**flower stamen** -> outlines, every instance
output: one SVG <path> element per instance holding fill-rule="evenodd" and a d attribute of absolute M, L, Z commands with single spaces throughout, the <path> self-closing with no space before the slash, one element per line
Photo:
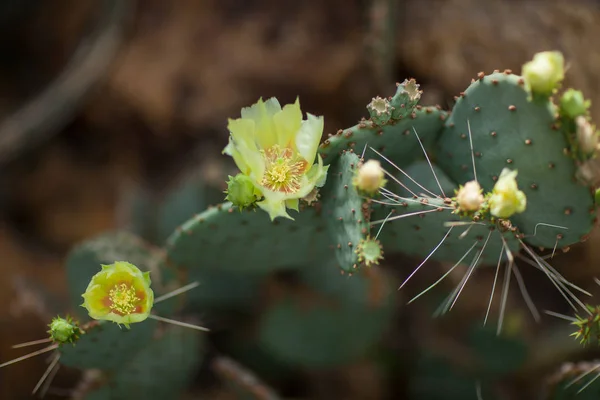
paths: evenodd
<path fill-rule="evenodd" d="M 124 283 L 115 285 L 109 292 L 108 298 L 110 311 L 120 315 L 129 315 L 137 309 L 136 303 L 140 301 L 140 298 L 136 296 L 136 292 L 134 288 Z"/>
<path fill-rule="evenodd" d="M 265 171 L 262 179 L 261 184 L 270 190 L 290 194 L 297 192 L 301 186 L 301 178 L 305 171 L 308 165 L 306 161 L 299 157 L 294 155 L 293 149 L 287 148 L 282 148 L 278 145 L 274 145 L 263 152 L 263 156 L 265 161 Z"/>

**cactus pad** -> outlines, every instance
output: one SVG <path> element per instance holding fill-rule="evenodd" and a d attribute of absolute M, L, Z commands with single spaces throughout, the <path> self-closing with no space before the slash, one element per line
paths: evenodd
<path fill-rule="evenodd" d="M 107 375 L 107 380 L 101 388 L 87 394 L 83 399 L 88 400 L 127 400 L 133 397 L 150 400 L 158 400 L 179 398 L 183 390 L 190 382 L 202 359 L 200 355 L 203 341 L 202 335 L 196 331 L 179 327 L 171 326 L 159 333 L 159 337 L 146 346 L 133 356 L 124 361 L 119 369 Z"/>
<path fill-rule="evenodd" d="M 278 269 L 301 266 L 315 262 L 331 254 L 326 224 L 319 216 L 315 209 L 310 207 L 292 214 L 294 221 L 281 218 L 271 222 L 267 214 L 261 210 L 240 212 L 231 208 L 231 203 L 223 203 L 196 216 L 178 228 L 167 242 L 167 251 L 169 262 L 174 266 L 188 272 L 190 279 L 195 279 L 195 270 L 201 268 L 209 268 L 225 270 L 237 273 L 254 274 L 263 274 Z"/>
<path fill-rule="evenodd" d="M 478 182 L 486 192 L 491 190 L 502 169 L 506 167 L 518 171 L 517 183 L 527 198 L 527 208 L 524 213 L 512 216 L 511 221 L 525 236 L 529 244 L 548 248 L 567 246 L 580 241 L 592 229 L 594 216 L 594 200 L 589 188 L 575 182 L 576 164 L 568 152 L 569 146 L 566 136 L 558 127 L 556 116 L 557 108 L 547 99 L 530 100 L 521 77 L 506 72 L 486 76 L 474 81 L 457 101 L 438 144 L 438 163 L 452 179 L 461 185 L 474 178 L 469 137 L 469 125 L 471 134 Z M 552 227 L 545 224 L 557 225 L 568 229 Z"/>
<path fill-rule="evenodd" d="M 448 113 L 435 107 L 422 107 L 418 106 L 410 116 L 402 120 L 391 122 L 382 126 L 377 126 L 366 120 L 350 128 L 340 131 L 323 142 L 319 148 L 319 152 L 323 158 L 325 164 L 332 163 L 342 151 L 351 149 L 360 154 L 366 146 L 371 147 L 402 166 L 408 165 L 423 154 L 421 147 L 413 130 L 416 130 L 423 145 L 427 148 L 437 139 L 438 134 L 442 131 L 444 122 Z"/>
<path fill-rule="evenodd" d="M 389 282 L 373 270 L 366 270 L 345 279 L 340 277 L 335 269 L 315 266 L 301 271 L 303 280 L 310 292 L 301 288 L 287 295 L 271 306 L 262 317 L 260 332 L 260 342 L 262 346 L 283 361 L 303 367 L 329 367 L 349 362 L 361 356 L 381 338 L 394 312 L 394 302 Z"/>
<path fill-rule="evenodd" d="M 61 355 L 60 362 L 66 366 L 83 369 L 94 368 L 107 371 L 118 370 L 126 363 L 139 351 L 151 343 L 158 323 L 154 320 L 147 320 L 136 324 L 129 330 L 122 328 L 111 322 L 92 321 L 81 328 L 85 331 L 74 345 L 67 344 L 59 347 Z"/>
<path fill-rule="evenodd" d="M 341 269 L 347 272 L 352 272 L 361 264 L 356 249 L 359 242 L 367 237 L 369 232 L 369 225 L 370 211 L 368 203 L 357 191 L 352 182 L 355 173 L 360 161 L 358 156 L 352 152 L 346 150 L 331 166 L 329 170 L 329 181 L 321 193 L 322 205 L 322 211 L 329 226 L 334 247 L 335 256 Z"/>

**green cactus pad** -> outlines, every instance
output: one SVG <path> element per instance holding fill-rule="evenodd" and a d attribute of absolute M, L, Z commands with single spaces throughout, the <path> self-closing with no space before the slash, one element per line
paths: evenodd
<path fill-rule="evenodd" d="M 557 128 L 555 115 L 558 109 L 548 100 L 538 99 L 530 101 L 524 87 L 522 78 L 507 72 L 489 75 L 474 81 L 457 101 L 445 129 L 438 142 L 437 153 L 437 163 L 460 185 L 474 178 L 470 146 L 468 122 L 470 126 L 478 181 L 486 192 L 492 190 L 494 181 L 505 167 L 518 171 L 517 183 L 528 199 L 526 212 L 512 216 L 511 221 L 526 236 L 525 240 L 531 245 L 549 248 L 567 246 L 580 241 L 592 228 L 594 219 L 593 196 L 588 188 L 575 181 L 576 166 L 573 159 L 563 151 L 569 147 L 565 134 Z M 558 225 L 569 229 L 551 227 L 544 224 Z"/>
<path fill-rule="evenodd" d="M 179 327 L 170 326 L 158 337 L 132 357 L 124 360 L 119 369 L 107 375 L 107 380 L 103 386 L 85 395 L 84 400 L 128 400 L 134 398 L 149 400 L 159 400 L 179 398 L 192 379 L 202 359 L 203 335 L 196 331 Z"/>
<path fill-rule="evenodd" d="M 369 207 L 367 202 L 357 191 L 352 182 L 355 173 L 360 161 L 357 155 L 349 151 L 345 151 L 331 166 L 328 175 L 328 182 L 321 193 L 322 211 L 329 228 L 336 258 L 340 268 L 347 272 L 352 272 L 360 266 L 359 256 L 356 251 L 357 246 L 360 241 L 366 238 L 369 233 Z"/>
<path fill-rule="evenodd" d="M 294 365 L 310 368 L 332 367 L 350 362 L 362 356 L 380 340 L 394 313 L 394 300 L 388 280 L 380 276 L 369 278 L 363 272 L 343 279 L 335 269 L 313 267 L 301 271 L 304 284 L 317 292 L 307 292 L 302 289 L 287 295 L 271 306 L 262 317 L 259 335 L 260 344 L 281 360 Z"/>
<path fill-rule="evenodd" d="M 411 116 L 396 122 L 390 122 L 383 126 L 375 126 L 369 121 L 364 121 L 350 128 L 338 131 L 336 135 L 331 136 L 320 145 L 319 152 L 323 158 L 325 164 L 330 164 L 345 150 L 353 149 L 356 153 L 360 154 L 367 145 L 366 156 L 374 153 L 367 147 L 371 147 L 396 163 L 401 167 L 408 165 L 423 155 L 421 147 L 413 130 L 417 131 L 420 139 L 426 149 L 437 139 L 438 134 L 442 131 L 444 122 L 449 113 L 434 107 L 422 107 L 418 106 Z"/>
<path fill-rule="evenodd" d="M 166 268 L 162 251 L 148 244 L 136 236 L 126 232 L 114 232 L 100 235 L 77 245 L 68 255 L 66 263 L 67 279 L 69 286 L 71 304 L 77 316 L 84 320 L 88 317 L 86 311 L 81 305 L 83 301 L 82 295 L 85 291 L 92 277 L 101 270 L 101 264 L 111 264 L 117 261 L 126 261 L 135 265 L 144 272 L 149 271 L 152 282 L 151 286 L 157 298 L 160 295 L 182 286 L 176 278 L 173 272 Z M 164 316 L 171 313 L 179 299 L 175 297 L 156 305 L 155 309 Z"/>
<path fill-rule="evenodd" d="M 326 223 L 312 207 L 308 207 L 298 213 L 290 212 L 295 221 L 279 218 L 271 222 L 267 213 L 261 210 L 240 212 L 232 208 L 230 203 L 223 203 L 196 216 L 178 228 L 166 243 L 168 261 L 175 267 L 187 272 L 191 280 L 196 279 L 196 270 L 203 268 L 217 269 L 246 274 L 262 274 L 280 269 L 296 267 L 320 261 L 330 256 L 329 240 Z"/>
<path fill-rule="evenodd" d="M 66 366 L 83 369 L 94 368 L 107 371 L 118 370 L 132 358 L 140 350 L 151 344 L 157 325 L 157 321 L 148 319 L 140 323 L 132 324 L 130 331 L 114 323 L 103 321 L 93 321 L 81 327 L 85 332 L 74 345 L 66 344 L 59 347 L 61 355 L 60 362 Z"/>

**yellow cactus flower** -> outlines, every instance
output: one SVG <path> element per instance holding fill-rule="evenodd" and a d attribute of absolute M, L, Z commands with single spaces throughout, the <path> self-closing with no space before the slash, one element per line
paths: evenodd
<path fill-rule="evenodd" d="M 504 168 L 499 178 L 494 187 L 489 199 L 490 211 L 493 216 L 500 218 L 508 218 L 514 214 L 523 212 L 526 208 L 526 197 L 524 193 L 518 189 L 516 180 L 517 172 Z"/>
<path fill-rule="evenodd" d="M 86 308 L 91 318 L 98 320 L 106 320 L 125 325 L 129 329 L 129 324 L 141 322 L 148 318 L 154 302 L 154 293 L 150 287 L 151 283 L 149 272 L 142 273 L 135 265 L 122 261 L 118 261 L 113 264 L 107 265 L 102 265 L 102 270 L 93 276 L 83 296 L 84 300 L 82 306 Z"/>
<path fill-rule="evenodd" d="M 532 60 L 524 64 L 522 68 L 522 74 L 527 84 L 532 92 L 537 94 L 550 96 L 563 80 L 565 68 L 564 63 L 564 58 L 561 52 L 557 51 L 543 51 L 535 54 Z"/>
<path fill-rule="evenodd" d="M 228 128 L 230 132 L 229 143 L 222 152 L 231 156 L 242 173 L 250 178 L 253 184 L 264 198 L 256 204 L 267 212 L 272 220 L 278 217 L 293 219 L 287 212 L 287 208 L 298 210 L 299 200 L 309 194 L 314 188 L 323 186 L 325 182 L 328 166 L 323 166 L 323 160 L 317 152 L 324 126 L 323 117 L 318 117 L 307 113 L 307 119 L 303 121 L 298 98 L 295 103 L 286 105 L 282 108 L 276 98 L 271 98 L 266 101 L 260 100 L 250 107 L 241 109 L 241 118 L 229 119 Z"/>

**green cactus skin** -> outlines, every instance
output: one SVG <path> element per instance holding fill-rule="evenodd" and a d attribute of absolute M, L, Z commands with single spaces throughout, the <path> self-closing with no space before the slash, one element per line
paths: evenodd
<path fill-rule="evenodd" d="M 423 349 L 419 352 L 415 370 L 409 386 L 410 399 L 447 400 L 468 400 L 495 399 L 493 388 L 502 382 L 506 377 L 518 372 L 524 365 L 527 360 L 527 342 L 517 337 L 497 336 L 494 326 L 482 327 L 477 323 L 470 328 L 465 343 L 460 343 L 479 361 L 476 368 L 466 368 L 458 363 L 452 363 L 449 358 L 430 349 Z M 479 382 L 482 396 L 477 397 L 475 382 Z M 430 382 L 437 382 L 433 386 Z"/>
<path fill-rule="evenodd" d="M 262 317 L 259 330 L 259 342 L 275 356 L 282 361 L 299 367 L 312 368 L 330 367 L 347 363 L 360 358 L 379 341 L 395 312 L 393 292 L 388 280 L 380 276 L 370 277 L 366 275 L 367 270 L 350 278 L 342 279 L 336 269 L 314 266 L 301 271 L 303 283 L 314 292 L 316 304 L 311 304 L 311 300 L 301 290 L 291 293 L 270 307 Z"/>
<path fill-rule="evenodd" d="M 335 255 L 340 268 L 344 271 L 350 273 L 356 270 L 361 264 L 355 251 L 356 247 L 361 240 L 366 238 L 369 233 L 369 226 L 370 210 L 368 202 L 358 193 L 352 182 L 355 173 L 360 161 L 359 156 L 350 151 L 344 151 L 340 157 L 331 165 L 328 175 L 329 181 L 322 191 L 321 197 L 322 201 L 322 212 L 327 222 L 333 243 Z"/>
<path fill-rule="evenodd" d="M 399 121 L 390 121 L 385 125 L 381 127 L 374 125 L 371 121 L 365 120 L 350 128 L 338 131 L 336 135 L 331 136 L 322 143 L 319 148 L 319 153 L 323 158 L 325 164 L 330 164 L 345 150 L 353 149 L 356 153 L 361 153 L 366 146 L 371 147 L 387 157 L 397 162 L 400 167 L 408 165 L 423 154 L 419 143 L 413 130 L 416 130 L 425 148 L 430 147 L 442 130 L 444 121 L 449 114 L 436 107 L 423 107 L 417 106 L 410 116 Z M 372 153 L 367 147 L 366 154 Z"/>
<path fill-rule="evenodd" d="M 329 241 L 326 223 L 319 215 L 315 208 L 309 207 L 297 213 L 292 213 L 294 221 L 281 218 L 271 222 L 265 212 L 261 210 L 240 212 L 232 207 L 231 203 L 223 203 L 195 216 L 178 228 L 168 240 L 166 246 L 169 263 L 182 271 L 186 272 L 191 280 L 196 279 L 195 271 L 202 268 L 223 270 L 238 273 L 261 275 L 277 270 L 302 266 L 331 258 L 331 251 L 328 245 Z"/>
<path fill-rule="evenodd" d="M 85 291 L 91 279 L 100 269 L 101 264 L 111 264 L 118 260 L 125 260 L 135 265 L 144 272 L 150 271 L 152 282 L 152 288 L 157 297 L 183 286 L 177 278 L 174 272 L 168 268 L 164 261 L 164 256 L 161 250 L 150 245 L 135 235 L 125 232 L 111 232 L 94 237 L 75 246 L 67 256 L 66 265 L 67 279 L 69 287 L 71 303 L 77 316 L 84 321 L 89 319 L 85 308 L 81 307 L 83 300 L 81 296 Z M 154 309 L 162 316 L 168 317 L 174 310 L 180 299 L 172 298 L 156 305 Z"/>
<path fill-rule="evenodd" d="M 521 190 L 526 194 L 528 204 L 525 212 L 512 216 L 511 221 L 525 236 L 525 241 L 531 245 L 548 248 L 568 246 L 583 240 L 592 228 L 595 215 L 593 197 L 589 189 L 575 181 L 576 163 L 565 151 L 569 146 L 567 139 L 558 127 L 556 115 L 558 109 L 549 100 L 537 99 L 530 102 L 522 78 L 508 72 L 479 77 L 458 99 L 446 124 L 445 129 L 437 144 L 437 162 L 455 182 L 462 184 L 474 178 L 471 157 L 468 123 L 471 131 L 478 182 L 486 192 L 493 188 L 494 182 L 504 167 L 519 171 L 517 181 Z M 568 229 L 550 227 L 539 223 L 557 225 Z"/>
<path fill-rule="evenodd" d="M 189 385 L 203 358 L 203 335 L 196 331 L 179 327 L 170 326 L 164 330 L 157 333 L 159 337 L 153 340 L 134 355 L 123 360 L 118 369 L 105 376 L 105 380 L 101 387 L 85 394 L 82 400 L 128 400 L 134 398 L 149 400 L 175 399 L 180 397 L 185 389 Z"/>
<path fill-rule="evenodd" d="M 413 112 L 419 101 L 422 92 L 419 88 L 419 86 L 414 79 L 408 79 L 401 83 L 397 83 L 397 89 L 395 94 L 391 97 L 390 102 L 391 107 L 393 107 L 392 114 L 392 119 L 399 120 L 408 117 Z"/>
<path fill-rule="evenodd" d="M 135 325 L 131 330 L 127 331 L 110 322 L 98 321 L 92 321 L 82 326 L 85 334 L 81 335 L 74 346 L 68 345 L 60 346 L 58 350 L 61 355 L 60 361 L 63 365 L 75 368 L 84 369 L 94 368 L 106 371 L 117 371 L 138 352 L 151 344 L 158 324 L 155 320 L 149 319 Z"/>

